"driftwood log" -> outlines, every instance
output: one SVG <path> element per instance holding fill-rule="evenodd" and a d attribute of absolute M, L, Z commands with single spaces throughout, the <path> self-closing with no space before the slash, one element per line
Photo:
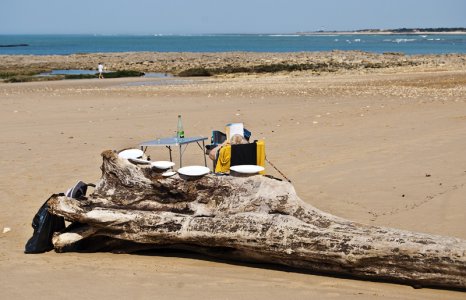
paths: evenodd
<path fill-rule="evenodd" d="M 55 235 L 53 242 L 56 251 L 83 250 L 93 250 L 99 242 L 106 245 L 105 250 L 112 250 L 125 245 L 140 246 L 147 249 L 153 248 L 186 249 L 225 258 L 279 264 L 319 272 L 375 280 L 398 282 L 420 287 L 437 287 L 459 289 L 466 289 L 466 241 L 460 239 L 359 224 L 323 212 L 302 201 L 296 194 L 292 184 L 263 176 L 238 177 L 209 175 L 191 180 L 174 176 L 166 178 L 149 166 L 133 164 L 127 160 L 119 158 L 114 151 L 103 151 L 102 177 L 93 193 L 87 198 L 78 200 L 57 195 L 49 201 L 51 212 L 75 223 L 63 233 Z"/>

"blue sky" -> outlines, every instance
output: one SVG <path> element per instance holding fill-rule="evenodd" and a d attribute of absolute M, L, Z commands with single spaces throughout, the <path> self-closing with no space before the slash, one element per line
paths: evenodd
<path fill-rule="evenodd" d="M 168 0 L 164 1 L 148 0 L 1 0 L 0 9 L 0 34 L 147 34 L 255 33 L 288 33 L 302 31 L 331 30 L 351 30 L 371 28 L 432 27 L 466 27 L 466 0 L 393 0 L 388 1 L 372 0 L 325 0 L 318 1 L 306 0 L 196 0 Z"/>

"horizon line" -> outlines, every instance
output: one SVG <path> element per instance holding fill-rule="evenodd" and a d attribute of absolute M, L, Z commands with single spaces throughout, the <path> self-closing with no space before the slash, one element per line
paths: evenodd
<path fill-rule="evenodd" d="M 435 32 L 439 33 L 446 32 L 466 32 L 466 27 L 459 27 L 456 26 L 452 27 L 409 27 L 411 28 L 404 27 L 387 29 L 377 28 L 372 28 L 349 30 L 317 30 L 305 31 L 283 32 L 236 32 L 200 33 L 0 33 L 0 35 L 80 35 L 103 36 L 191 36 L 214 35 L 269 35 L 273 34 L 280 35 L 302 35 L 311 34 L 334 33 L 391 33 L 389 32 L 398 33 L 418 33 Z M 425 31 L 429 29 L 434 31 Z"/>

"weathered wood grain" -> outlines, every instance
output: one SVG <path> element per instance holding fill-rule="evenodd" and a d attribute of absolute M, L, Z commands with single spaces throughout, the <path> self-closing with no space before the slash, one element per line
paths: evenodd
<path fill-rule="evenodd" d="M 73 246 L 86 239 L 102 237 L 107 250 L 113 246 L 130 243 L 137 248 L 170 248 L 187 249 L 219 257 L 280 264 L 319 272 L 352 276 L 360 278 L 400 282 L 413 285 L 461 289 L 466 289 L 466 241 L 457 238 L 410 232 L 396 229 L 370 226 L 353 222 L 325 213 L 302 201 L 297 195 L 291 184 L 263 176 L 240 177 L 208 175 L 194 180 L 185 180 L 176 175 L 167 179 L 149 166 L 135 165 L 124 159 L 120 159 L 113 151 L 103 151 L 102 177 L 93 193 L 86 199 L 80 200 L 59 196 L 52 198 L 49 203 L 52 213 L 63 216 L 68 220 L 85 224 L 54 237 L 54 245 L 57 251 L 74 250 Z"/>

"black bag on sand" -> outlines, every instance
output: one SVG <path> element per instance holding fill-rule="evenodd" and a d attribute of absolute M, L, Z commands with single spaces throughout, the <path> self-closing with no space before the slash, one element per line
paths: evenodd
<path fill-rule="evenodd" d="M 65 228 L 65 221 L 63 217 L 54 215 L 49 212 L 48 200 L 55 196 L 64 196 L 66 195 L 62 193 L 58 194 L 55 194 L 48 198 L 40 208 L 34 217 L 32 222 L 32 226 L 34 230 L 33 236 L 27 241 L 24 253 L 28 254 L 37 253 L 41 253 L 49 251 L 53 249 L 52 238 L 55 232 L 63 231 Z M 87 191 L 87 187 L 90 186 L 96 187 L 92 184 L 86 184 L 80 180 L 76 185 L 68 190 L 66 196 L 78 199 L 85 197 Z"/>
<path fill-rule="evenodd" d="M 32 226 L 34 230 L 33 236 L 27 241 L 24 252 L 27 254 L 32 253 L 41 253 L 49 251 L 53 249 L 52 238 L 54 232 L 63 230 L 65 227 L 65 222 L 63 217 L 58 216 L 51 214 L 48 210 L 49 208 L 47 203 L 50 198 L 56 195 L 52 195 L 41 207 L 34 217 L 32 222 Z M 64 193 L 58 195 L 64 196 Z"/>

